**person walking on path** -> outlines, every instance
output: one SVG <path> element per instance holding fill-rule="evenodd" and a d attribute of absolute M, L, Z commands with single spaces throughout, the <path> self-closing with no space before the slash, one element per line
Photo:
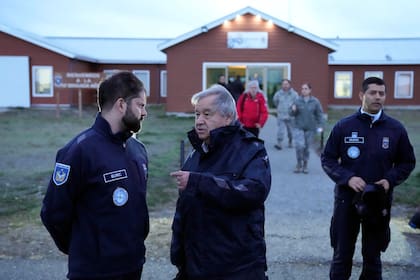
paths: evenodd
<path fill-rule="evenodd" d="M 59 250 L 68 255 L 68 279 L 111 279 L 140 280 L 145 259 L 145 247 L 144 243 L 149 231 L 149 216 L 146 201 L 146 190 L 148 163 L 147 153 L 143 144 L 131 136 L 140 130 L 143 119 L 147 116 L 146 107 L 146 91 L 141 81 L 130 72 L 119 72 L 101 83 L 98 92 L 99 112 L 92 127 L 77 136 L 57 152 L 55 168 L 44 199 L 40 217 Z"/>
<path fill-rule="evenodd" d="M 267 268 L 264 230 L 265 218 L 265 203 L 271 187 L 271 169 L 264 142 L 242 127 L 238 121 L 234 99 L 225 88 L 216 85 L 194 95 L 191 100 L 195 110 L 195 128 L 188 132 L 188 137 L 194 149 L 188 157 L 181 170 L 169 174 L 175 178 L 180 191 L 172 226 L 171 261 L 178 269 L 177 280 L 203 279 L 246 280 L 266 280 L 265 272 Z"/>
<path fill-rule="evenodd" d="M 331 245 L 334 251 L 330 269 L 330 280 L 349 279 L 351 275 L 353 258 L 355 247 L 361 224 L 362 234 L 362 250 L 363 264 L 360 279 L 378 280 L 382 279 L 382 273 L 381 252 L 385 252 L 389 244 L 391 235 L 389 226 L 393 189 L 406 180 L 415 167 L 416 159 L 406 130 L 400 122 L 386 114 L 383 109 L 386 97 L 386 85 L 382 79 L 375 77 L 369 77 L 363 81 L 359 97 L 361 101 L 361 108 L 355 113 L 339 121 L 333 128 L 321 156 L 322 167 L 326 173 L 335 183 L 335 197 L 333 215 L 331 221 L 330 231 Z"/>
<path fill-rule="evenodd" d="M 293 137 L 291 117 L 289 113 L 289 109 L 298 96 L 297 92 L 291 87 L 291 81 L 287 79 L 283 79 L 281 83 L 281 89 L 277 91 L 274 95 L 272 100 L 273 104 L 276 109 L 277 113 L 277 143 L 274 145 L 276 149 L 281 150 L 283 146 L 282 145 L 283 140 L 286 133 L 288 138 L 288 145 L 290 148 L 292 147 Z"/>
<path fill-rule="evenodd" d="M 267 120 L 268 116 L 268 111 L 266 101 L 263 94 L 259 89 L 258 82 L 257 80 L 253 80 L 248 82 L 248 89 L 240 97 L 236 105 L 237 107 L 237 112 L 239 121 L 243 124 L 244 128 L 255 134 L 258 137 L 260 130 L 265 124 Z"/>
<path fill-rule="evenodd" d="M 294 102 L 288 111 L 293 118 L 292 124 L 293 128 L 293 134 L 297 163 L 294 172 L 297 173 L 303 172 L 304 173 L 308 173 L 308 163 L 311 145 L 312 145 L 315 132 L 322 132 L 324 123 L 324 119 L 322 107 L 318 99 L 312 95 L 312 86 L 308 83 L 304 83 L 301 90 L 301 94 Z"/>

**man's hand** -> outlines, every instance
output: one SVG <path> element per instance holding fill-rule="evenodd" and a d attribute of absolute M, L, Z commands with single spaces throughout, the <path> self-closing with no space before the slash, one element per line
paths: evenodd
<path fill-rule="evenodd" d="M 180 171 L 171 172 L 170 175 L 176 179 L 177 186 L 181 191 L 185 189 L 188 182 L 190 172 L 186 171 L 184 171 L 178 170 Z"/>
<path fill-rule="evenodd" d="M 386 179 L 382 179 L 376 182 L 375 183 L 375 184 L 380 185 L 385 189 L 385 193 L 387 193 L 390 187 L 390 186 L 389 182 Z"/>
<path fill-rule="evenodd" d="M 354 191 L 358 192 L 362 192 L 364 189 L 366 185 L 366 183 L 362 178 L 355 176 L 354 176 L 350 178 L 348 182 L 349 187 L 353 189 Z"/>

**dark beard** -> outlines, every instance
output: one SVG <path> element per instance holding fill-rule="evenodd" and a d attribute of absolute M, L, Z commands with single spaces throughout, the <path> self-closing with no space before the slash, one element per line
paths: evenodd
<path fill-rule="evenodd" d="M 129 132 L 137 133 L 141 128 L 141 123 L 139 119 L 133 114 L 131 110 L 127 110 L 126 113 L 122 119 L 122 121 L 126 127 Z"/>

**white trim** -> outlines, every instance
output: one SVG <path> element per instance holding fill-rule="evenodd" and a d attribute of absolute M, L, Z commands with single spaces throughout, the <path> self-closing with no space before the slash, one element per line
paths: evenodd
<path fill-rule="evenodd" d="M 246 7 L 219 19 L 202 26 L 182 35 L 175 38 L 162 43 L 158 45 L 158 49 L 162 51 L 166 49 L 203 33 L 205 33 L 212 29 L 221 25 L 226 21 L 234 20 L 238 16 L 240 16 L 249 13 L 253 15 L 258 16 L 263 20 L 270 21 L 275 25 L 286 30 L 291 33 L 294 33 L 303 37 L 309 40 L 317 43 L 323 46 L 335 51 L 338 47 L 335 43 L 325 40 L 310 33 L 300 29 L 294 26 L 255 9 L 251 7 Z"/>
<path fill-rule="evenodd" d="M 149 96 L 150 96 L 150 90 L 151 92 L 150 85 L 150 71 L 148 70 L 132 70 L 132 73 L 140 80 L 141 80 L 146 90 L 146 95 Z M 142 76 L 145 75 L 145 76 L 143 79 Z"/>
<path fill-rule="evenodd" d="M 166 98 L 167 96 L 167 70 L 161 70 L 160 73 L 160 97 Z"/>
<path fill-rule="evenodd" d="M 353 91 L 352 92 L 353 84 L 353 71 L 334 71 L 334 99 L 351 99 Z M 350 86 L 349 93 L 350 91 L 350 96 L 337 96 L 337 84 L 336 86 L 337 78 L 337 74 L 344 74 L 346 73 L 350 74 Z"/>
<path fill-rule="evenodd" d="M 413 91 L 414 75 L 414 71 L 397 71 L 395 72 L 394 85 L 394 98 L 397 99 L 413 99 Z M 398 85 L 397 81 L 400 80 L 398 79 L 404 75 L 409 77 L 409 95 L 407 96 L 398 96 L 397 93 L 398 89 Z"/>
<path fill-rule="evenodd" d="M 49 66 L 33 65 L 31 75 L 32 73 L 32 96 L 35 97 L 53 97 L 54 95 L 53 71 L 53 66 Z M 36 88 L 36 80 L 37 82 L 36 75 L 36 71 L 39 69 L 46 69 L 50 70 L 49 80 L 50 85 L 49 89 L 50 89 L 48 93 L 37 93 Z"/>

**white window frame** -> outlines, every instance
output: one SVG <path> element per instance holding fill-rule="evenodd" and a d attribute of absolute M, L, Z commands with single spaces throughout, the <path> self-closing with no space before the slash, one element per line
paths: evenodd
<path fill-rule="evenodd" d="M 394 98 L 397 99 L 412 99 L 413 97 L 414 72 L 412 71 L 396 71 L 395 73 L 394 86 Z M 406 82 L 408 77 L 408 85 L 400 85 L 401 82 Z M 403 80 L 401 79 L 405 79 L 405 81 Z"/>
<path fill-rule="evenodd" d="M 162 70 L 160 73 L 160 96 L 164 98 L 168 97 L 167 96 L 167 70 Z"/>
<path fill-rule="evenodd" d="M 383 71 L 365 71 L 364 76 L 365 79 L 369 77 L 377 77 L 381 79 L 383 79 Z"/>
<path fill-rule="evenodd" d="M 33 66 L 32 67 L 32 96 L 35 97 L 53 97 L 54 95 L 54 90 L 53 71 L 53 67 L 51 66 L 45 66 L 35 65 Z M 45 93 L 41 93 L 37 92 L 37 90 L 36 83 L 38 79 L 37 75 L 37 71 L 42 69 L 46 69 L 50 71 L 50 75 L 48 75 L 47 79 L 49 79 L 49 85 L 50 83 L 49 91 Z"/>
<path fill-rule="evenodd" d="M 149 98 L 151 89 L 150 88 L 150 71 L 148 70 L 133 70 L 132 73 L 140 80 L 141 80 L 146 90 L 146 94 Z"/>
<path fill-rule="evenodd" d="M 352 98 L 353 88 L 353 72 L 351 71 L 335 71 L 334 74 L 334 98 L 337 99 L 350 99 Z M 338 74 L 344 75 L 342 74 L 349 74 L 350 78 L 349 92 L 349 96 L 340 96 L 337 91 L 338 90 L 337 85 Z"/>

